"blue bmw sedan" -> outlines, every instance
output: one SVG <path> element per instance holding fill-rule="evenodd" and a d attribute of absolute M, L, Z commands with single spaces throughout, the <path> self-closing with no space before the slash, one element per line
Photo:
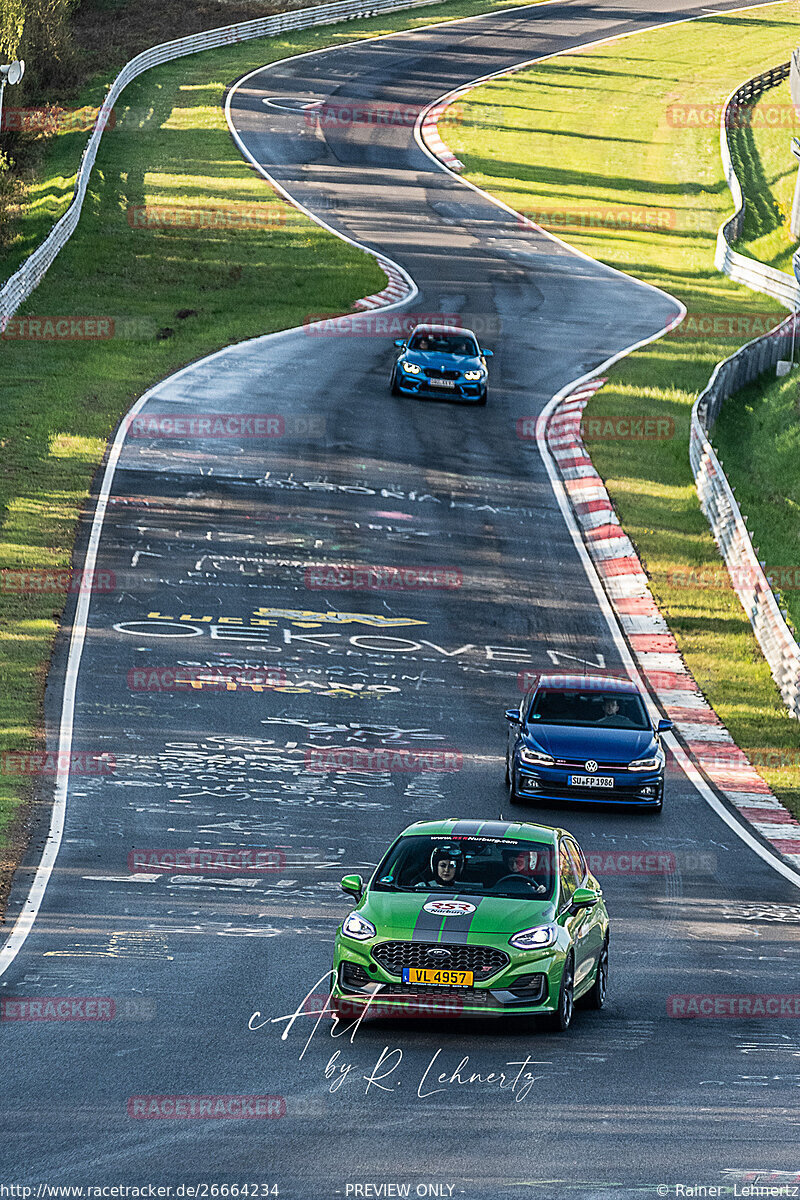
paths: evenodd
<path fill-rule="evenodd" d="M 611 676 L 541 675 L 518 707 L 506 710 L 509 733 L 506 760 L 506 777 L 511 801 L 562 800 L 637 805 L 660 811 L 663 803 L 665 758 L 660 736 L 672 728 L 672 722 L 663 719 L 653 723 L 641 693 L 632 681 Z"/>
<path fill-rule="evenodd" d="M 488 371 L 486 360 L 493 356 L 491 351 L 480 347 L 476 336 L 471 330 L 451 328 L 445 325 L 421 324 L 415 327 L 407 340 L 399 339 L 394 343 L 400 352 L 392 368 L 390 387 L 393 395 L 403 394 L 428 397 L 451 397 L 483 405 L 487 403 Z"/>

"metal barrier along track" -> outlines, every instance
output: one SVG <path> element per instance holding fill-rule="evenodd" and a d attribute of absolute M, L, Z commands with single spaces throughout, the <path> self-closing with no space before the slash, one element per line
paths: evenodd
<path fill-rule="evenodd" d="M 730 357 L 717 364 L 709 382 L 692 407 L 690 431 L 690 459 L 700 503 L 729 572 L 731 582 L 746 613 L 789 713 L 800 720 L 800 648 L 788 625 L 757 554 L 730 485 L 708 437 L 726 398 L 777 366 L 778 361 L 794 358 L 794 341 L 800 334 L 800 314 L 795 313 L 766 335 L 749 342 Z M 715 263 L 719 270 L 752 289 L 772 296 L 793 310 L 800 308 L 800 286 L 791 276 L 734 251 L 730 246 L 742 233 L 745 209 L 741 185 L 733 167 L 727 133 L 739 118 L 739 111 L 765 90 L 787 78 L 790 68 L 788 63 L 756 76 L 735 90 L 725 104 L 721 118 L 720 146 L 724 172 L 737 206 L 734 215 L 726 220 L 718 232 Z"/>
<path fill-rule="evenodd" d="M 739 119 L 739 114 L 747 109 L 757 96 L 786 79 L 790 72 L 790 64 L 786 63 L 758 75 L 736 89 L 727 100 L 722 112 L 720 124 L 720 147 L 724 173 L 736 205 L 734 214 L 723 223 L 718 232 L 714 265 L 733 280 L 744 284 L 752 289 L 771 296 L 792 310 L 800 308 L 800 286 L 791 276 L 732 249 L 732 244 L 741 236 L 745 214 L 745 203 L 740 182 L 733 165 L 727 133 Z"/>
<path fill-rule="evenodd" d="M 131 59 L 117 75 L 104 101 L 82 156 L 72 202 L 46 238 L 0 289 L 0 332 L 25 299 L 34 291 L 77 226 L 92 169 L 94 165 L 103 132 L 109 120 L 113 106 L 128 84 L 149 69 L 184 56 L 257 38 L 277 35 L 281 33 L 372 16 L 394 10 L 429 5 L 440 0 L 338 0 L 336 2 L 255 19 L 188 36 L 150 48 Z"/>
<path fill-rule="evenodd" d="M 800 720 L 800 648 L 786 621 L 755 549 L 733 492 L 708 437 L 708 433 L 725 399 L 791 354 L 791 343 L 796 336 L 800 337 L 800 315 L 789 317 L 771 333 L 747 344 L 732 356 L 717 365 L 707 386 L 693 406 L 690 429 L 690 459 L 700 503 L 729 572 L 734 589 L 749 619 L 785 704 L 792 715 Z"/>

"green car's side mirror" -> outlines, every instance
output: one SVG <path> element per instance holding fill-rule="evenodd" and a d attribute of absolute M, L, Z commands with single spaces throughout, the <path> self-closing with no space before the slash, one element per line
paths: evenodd
<path fill-rule="evenodd" d="M 341 881 L 341 886 L 342 890 L 349 894 L 353 895 L 356 899 L 360 899 L 363 893 L 363 880 L 361 876 L 357 874 L 344 876 Z"/>
<path fill-rule="evenodd" d="M 394 346 L 401 349 L 405 347 L 406 343 L 403 339 L 394 339 Z"/>
<path fill-rule="evenodd" d="M 571 906 L 573 910 L 588 909 L 594 907 L 599 901 L 599 894 L 593 889 L 589 888 L 579 887 L 574 892 L 571 902 Z"/>

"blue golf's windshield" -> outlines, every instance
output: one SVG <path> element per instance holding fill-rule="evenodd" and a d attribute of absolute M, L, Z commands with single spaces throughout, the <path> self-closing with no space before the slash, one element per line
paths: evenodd
<path fill-rule="evenodd" d="M 554 848 L 544 843 L 478 836 L 411 836 L 401 839 L 389 852 L 377 871 L 370 889 L 381 891 L 429 892 L 441 889 L 451 894 L 546 900 L 552 897 L 554 889 Z"/>
<path fill-rule="evenodd" d="M 538 690 L 533 698 L 528 715 L 528 723 L 540 724 L 625 729 L 645 731 L 651 728 L 645 708 L 639 696 L 634 693 L 594 690 L 565 690 L 556 688 Z"/>

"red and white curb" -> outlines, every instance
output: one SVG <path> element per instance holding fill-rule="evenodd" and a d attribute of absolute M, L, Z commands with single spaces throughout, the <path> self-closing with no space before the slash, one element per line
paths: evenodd
<path fill-rule="evenodd" d="M 353 307 L 362 310 L 369 310 L 383 307 L 395 303 L 412 296 L 412 290 L 406 277 L 392 261 L 376 254 L 376 261 L 387 276 L 388 282 L 382 291 L 355 301 Z"/>
<path fill-rule="evenodd" d="M 438 129 L 438 123 L 444 111 L 452 105 L 454 98 L 472 89 L 472 84 L 462 92 L 452 94 L 447 102 L 436 105 L 427 110 L 421 124 L 421 134 L 429 150 L 452 171 L 459 172 L 463 170 L 464 164 L 459 160 L 442 139 Z"/>
<path fill-rule="evenodd" d="M 585 382 L 558 404 L 547 425 L 547 443 L 557 464 L 590 555 L 641 672 L 694 760 L 712 783 L 767 842 L 791 865 L 800 867 L 800 825 L 772 793 L 705 698 L 682 659 L 677 644 L 650 591 L 646 575 L 633 546 L 622 528 L 605 487 L 582 442 L 580 428 L 583 411 L 592 395 L 607 381 L 602 377 Z"/>

